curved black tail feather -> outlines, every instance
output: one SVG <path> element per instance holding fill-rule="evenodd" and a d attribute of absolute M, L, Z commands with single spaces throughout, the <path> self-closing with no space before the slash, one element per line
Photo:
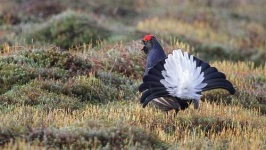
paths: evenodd
<path fill-rule="evenodd" d="M 231 94 L 235 94 L 235 90 L 231 82 L 226 79 L 226 75 L 223 73 L 218 71 L 217 68 L 213 67 L 212 67 L 207 63 L 194 56 L 193 57 L 196 62 L 197 67 L 201 67 L 203 74 L 204 72 L 204 78 L 203 83 L 204 83 L 208 84 L 201 90 L 203 91 L 207 91 L 209 90 L 221 88 L 227 90 Z"/>
<path fill-rule="evenodd" d="M 165 93 L 166 93 L 166 89 L 163 87 L 154 87 L 156 88 L 151 88 L 143 92 L 141 97 L 140 101 L 142 104 L 145 100 L 146 102 L 147 97 L 151 95 L 157 95 L 154 93 L 162 91 Z"/>

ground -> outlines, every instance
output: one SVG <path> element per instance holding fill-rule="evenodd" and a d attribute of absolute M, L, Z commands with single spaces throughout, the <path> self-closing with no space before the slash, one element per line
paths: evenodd
<path fill-rule="evenodd" d="M 173 0 L 164 1 L 154 0 L 145 2 L 138 0 L 92 1 L 80 0 L 73 2 L 69 0 L 48 0 L 44 2 L 35 0 L 2 0 L 0 8 L 0 134 L 0 145 L 1 149 L 122 149 L 257 149 L 266 149 L 266 143 L 266 40 L 266 2 L 262 0 L 253 1 L 243 0 L 224 1 L 224 0 L 193 1 Z M 173 49 L 180 48 L 208 62 L 226 74 L 227 78 L 231 81 L 236 89 L 236 95 L 230 95 L 226 90 L 216 90 L 203 93 L 200 103 L 200 110 L 194 110 L 192 105 L 188 109 L 175 114 L 174 112 L 164 113 L 150 105 L 143 109 L 139 102 L 140 95 L 138 88 L 142 81 L 145 63 L 145 56 L 141 50 L 142 46 L 138 41 L 147 33 L 153 34 L 157 37 L 167 53 L 171 53 Z"/>

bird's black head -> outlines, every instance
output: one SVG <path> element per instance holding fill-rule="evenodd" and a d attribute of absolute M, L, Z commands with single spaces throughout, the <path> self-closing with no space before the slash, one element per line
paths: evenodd
<path fill-rule="evenodd" d="M 149 34 L 147 35 L 145 35 L 141 41 L 141 43 L 145 46 L 141 49 L 143 50 L 145 54 L 148 54 L 151 50 L 153 46 L 154 42 L 155 39 L 156 41 L 156 39 L 153 35 Z"/>

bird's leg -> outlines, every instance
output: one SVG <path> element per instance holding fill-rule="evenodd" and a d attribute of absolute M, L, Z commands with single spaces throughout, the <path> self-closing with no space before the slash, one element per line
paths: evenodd
<path fill-rule="evenodd" d="M 193 100 L 194 105 L 194 109 L 198 109 L 199 107 L 199 100 Z"/>

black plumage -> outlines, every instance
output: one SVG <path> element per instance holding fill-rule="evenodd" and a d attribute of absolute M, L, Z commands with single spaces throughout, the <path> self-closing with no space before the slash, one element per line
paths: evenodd
<path fill-rule="evenodd" d="M 179 97 L 174 96 L 168 92 L 172 90 L 177 87 L 171 87 L 167 88 L 164 84 L 168 84 L 169 83 L 162 83 L 162 80 L 164 80 L 164 76 L 162 73 L 165 69 L 166 60 L 169 58 L 165 54 L 161 46 L 154 36 L 150 35 L 146 35 L 143 39 L 144 47 L 143 49 L 148 56 L 147 63 L 143 79 L 143 83 L 139 86 L 139 90 L 142 94 L 140 101 L 144 108 L 150 101 L 158 108 L 164 111 L 168 111 L 173 109 L 177 112 L 180 110 L 186 109 L 190 104 L 193 100 L 195 105 L 198 105 L 198 98 L 195 102 L 195 99 L 183 99 Z M 192 55 L 193 60 L 196 64 L 196 68 L 200 67 L 202 75 L 203 73 L 203 79 L 199 81 L 203 84 L 201 90 L 196 92 L 195 94 L 201 94 L 201 92 L 210 90 L 220 88 L 227 90 L 232 94 L 234 94 L 235 90 L 231 82 L 226 79 L 226 75 L 223 73 L 218 71 L 218 69 L 209 65 L 209 64 L 196 57 Z M 176 65 L 173 65 L 174 61 L 168 61 L 171 67 Z M 198 75 L 194 78 L 202 78 Z M 188 53 L 189 58 L 192 56 Z M 186 61 L 191 61 L 189 60 L 183 60 Z M 194 107 L 197 108 L 197 106 Z"/>

